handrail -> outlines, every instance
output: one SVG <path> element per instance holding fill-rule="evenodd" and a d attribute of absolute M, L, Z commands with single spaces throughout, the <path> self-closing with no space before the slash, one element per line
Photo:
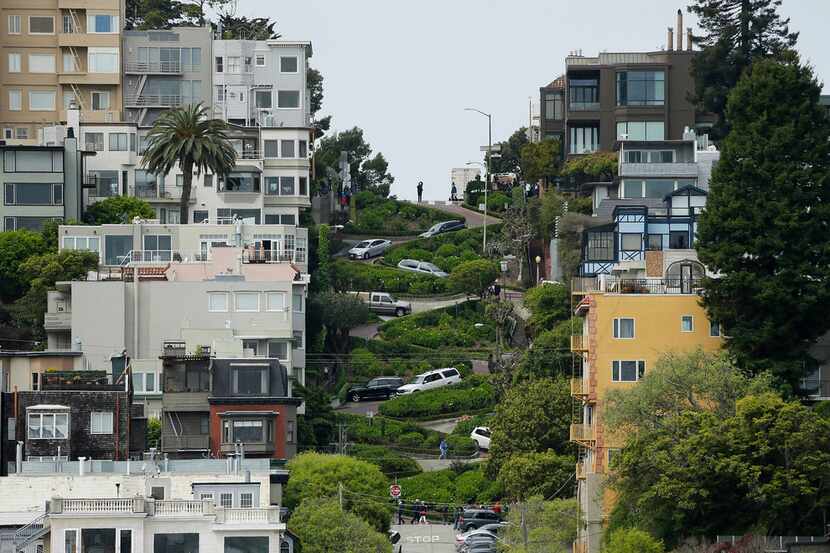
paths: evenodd
<path fill-rule="evenodd" d="M 146 72 L 163 73 L 182 73 L 182 63 L 173 61 L 159 62 L 142 62 L 128 61 L 125 65 L 125 72 L 138 72 L 142 73 Z"/>
<path fill-rule="evenodd" d="M 19 547 L 43 529 L 47 520 L 47 514 L 40 515 L 24 526 L 15 531 L 14 536 L 14 540 L 18 547 Z"/>
<path fill-rule="evenodd" d="M 129 95 L 125 97 L 125 104 L 128 106 L 151 106 L 172 107 L 176 107 L 180 106 L 184 103 L 182 95 L 152 95 L 143 94 L 139 95 Z"/>
<path fill-rule="evenodd" d="M 62 513 L 98 513 L 121 512 L 133 512 L 133 500 L 130 498 L 108 498 L 104 499 L 62 499 Z"/>
<path fill-rule="evenodd" d="M 204 509 L 204 502 L 200 500 L 161 500 L 155 502 L 155 516 L 169 516 L 202 514 Z"/>

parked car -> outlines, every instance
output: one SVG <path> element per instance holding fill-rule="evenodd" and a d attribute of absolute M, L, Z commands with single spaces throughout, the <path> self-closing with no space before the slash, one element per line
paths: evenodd
<path fill-rule="evenodd" d="M 456 550 L 460 550 L 471 536 L 486 534 L 495 538 L 508 523 L 499 522 L 499 523 L 486 524 L 477 529 L 473 529 L 456 535 Z"/>
<path fill-rule="evenodd" d="M 367 259 L 381 255 L 392 246 L 391 241 L 384 239 L 372 239 L 362 241 L 357 244 L 348 251 L 348 254 L 351 259 Z"/>
<path fill-rule="evenodd" d="M 398 377 L 379 377 L 371 380 L 364 385 L 356 385 L 349 388 L 347 395 L 348 399 L 353 402 L 358 402 L 365 399 L 388 399 L 393 396 L 398 388 L 404 384 L 403 379 Z"/>
<path fill-rule="evenodd" d="M 402 395 L 418 392 L 441 387 L 457 383 L 461 381 L 461 375 L 457 369 L 451 367 L 431 371 L 415 376 L 410 382 L 402 386 L 397 389 L 397 394 Z"/>
<path fill-rule="evenodd" d="M 471 439 L 477 443 L 479 449 L 489 450 L 490 446 L 491 435 L 489 427 L 478 426 L 474 428 L 470 435 Z"/>
<path fill-rule="evenodd" d="M 448 274 L 432 263 L 420 261 L 412 259 L 402 259 L 397 266 L 400 269 L 435 276 L 440 278 L 444 278 L 448 277 Z"/>
<path fill-rule="evenodd" d="M 348 292 L 355 294 L 362 301 L 368 305 L 370 311 L 383 315 L 388 315 L 403 316 L 412 312 L 412 306 L 410 302 L 400 301 L 390 294 L 385 292 Z"/>
<path fill-rule="evenodd" d="M 443 222 L 437 223 L 419 236 L 423 238 L 428 238 L 442 233 L 459 230 L 466 228 L 466 224 L 465 221 L 447 221 Z"/>
<path fill-rule="evenodd" d="M 498 539 L 494 534 L 486 533 L 480 534 L 471 534 L 457 549 L 463 553 L 476 553 L 495 552 Z"/>
<path fill-rule="evenodd" d="M 462 518 L 460 522 L 460 528 L 465 532 L 475 529 L 478 529 L 488 524 L 493 524 L 501 522 L 500 515 L 490 509 L 463 509 Z"/>

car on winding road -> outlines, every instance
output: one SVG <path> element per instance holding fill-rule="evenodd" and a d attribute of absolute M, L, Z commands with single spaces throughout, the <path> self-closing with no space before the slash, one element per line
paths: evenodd
<path fill-rule="evenodd" d="M 425 232 L 420 234 L 419 237 L 424 238 L 428 238 L 447 232 L 466 229 L 466 222 L 455 220 L 453 221 L 448 221 L 437 223 Z"/>
<path fill-rule="evenodd" d="M 396 390 L 405 383 L 403 379 L 398 377 L 378 377 L 371 380 L 364 385 L 356 385 L 349 388 L 347 395 L 348 399 L 353 402 L 358 402 L 365 399 L 388 399 L 396 394 Z"/>
<path fill-rule="evenodd" d="M 367 240 L 363 240 L 347 251 L 350 259 L 367 259 L 382 255 L 390 248 L 392 244 L 390 240 L 384 239 L 371 239 Z"/>

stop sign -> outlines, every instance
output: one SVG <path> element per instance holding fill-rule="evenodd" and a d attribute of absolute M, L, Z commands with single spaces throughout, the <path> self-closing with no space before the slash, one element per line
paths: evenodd
<path fill-rule="evenodd" d="M 390 494 L 393 498 L 397 498 L 400 497 L 401 493 L 401 488 L 398 484 L 394 484 L 390 486 Z"/>

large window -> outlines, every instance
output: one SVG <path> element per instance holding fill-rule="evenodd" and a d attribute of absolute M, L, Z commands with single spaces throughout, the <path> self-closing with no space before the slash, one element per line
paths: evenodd
<path fill-rule="evenodd" d="M 621 181 L 621 197 L 626 198 L 653 198 L 662 199 L 679 188 L 695 184 L 695 179 L 630 179 L 626 178 Z"/>
<path fill-rule="evenodd" d="M 265 158 L 279 158 L 279 140 L 264 140 L 264 154 Z"/>
<path fill-rule="evenodd" d="M 62 205 L 63 201 L 63 185 L 58 183 L 5 183 L 5 190 L 4 199 L 6 205 Z"/>
<path fill-rule="evenodd" d="M 626 71 L 617 73 L 617 106 L 660 106 L 664 105 L 665 85 L 665 75 L 663 71 Z"/>
<path fill-rule="evenodd" d="M 241 312 L 259 312 L 259 292 L 237 292 L 235 295 L 236 307 L 236 311 Z"/>
<path fill-rule="evenodd" d="M 629 140 L 644 141 L 657 141 L 664 140 L 665 136 L 665 127 L 664 122 L 627 121 L 627 122 L 617 122 L 617 139 L 621 140 L 625 139 Z"/>
<path fill-rule="evenodd" d="M 63 172 L 63 152 L 59 150 L 51 151 L 21 150 L 6 150 L 3 159 L 5 173 L 24 172 Z"/>
<path fill-rule="evenodd" d="M 89 151 L 95 151 L 97 152 L 104 151 L 104 132 L 85 132 L 84 137 L 85 149 Z"/>
<path fill-rule="evenodd" d="M 128 133 L 109 133 L 109 151 L 129 151 L 129 144 Z"/>
<path fill-rule="evenodd" d="M 173 534 L 153 534 L 153 553 L 199 553 L 199 533 L 175 533 Z"/>
<path fill-rule="evenodd" d="M 599 147 L 599 127 L 590 126 L 588 127 L 570 127 L 570 139 L 569 152 L 572 154 L 582 154 L 591 153 L 597 151 Z"/>
<path fill-rule="evenodd" d="M 547 93 L 545 96 L 545 119 L 550 120 L 562 120 L 563 116 L 563 96 L 561 92 L 556 92 L 554 93 Z"/>
<path fill-rule="evenodd" d="M 255 107 L 259 109 L 270 109 L 272 106 L 272 94 L 270 90 L 257 90 L 254 92 L 255 96 Z"/>
<path fill-rule="evenodd" d="M 295 56 L 288 57 L 286 56 L 280 56 L 280 73 L 298 73 L 298 58 Z"/>
<path fill-rule="evenodd" d="M 299 91 L 280 90 L 278 93 L 278 108 L 285 109 L 294 109 L 300 107 L 300 98 Z"/>
<path fill-rule="evenodd" d="M 633 339 L 635 336 L 635 322 L 633 318 L 615 318 L 613 321 L 613 337 L 617 339 Z"/>
<path fill-rule="evenodd" d="M 118 32 L 118 17 L 113 15 L 106 15 L 96 14 L 96 15 L 87 15 L 87 31 L 90 33 L 114 33 Z"/>
<path fill-rule="evenodd" d="M 29 16 L 29 34 L 54 34 L 54 18 L 51 16 Z"/>
<path fill-rule="evenodd" d="M 172 260 L 172 239 L 171 235 L 144 235 L 143 240 L 144 260 L 148 261 L 153 260 L 164 261 L 168 261 Z"/>
<path fill-rule="evenodd" d="M 69 416 L 68 413 L 29 413 L 27 419 L 27 435 L 29 439 L 67 439 L 68 435 Z"/>
<path fill-rule="evenodd" d="M 624 159 L 625 163 L 673 163 L 674 159 L 674 152 L 671 150 L 626 150 L 625 152 Z"/>
<path fill-rule="evenodd" d="M 256 193 L 260 192 L 260 177 L 258 174 L 246 173 L 232 173 L 223 178 L 220 184 L 219 191 L 224 192 L 243 192 Z"/>
<path fill-rule="evenodd" d="M 569 86 L 569 106 L 570 110 L 574 111 L 595 110 L 599 109 L 599 86 L 597 78 L 574 78 L 568 80 Z"/>
<path fill-rule="evenodd" d="M 92 412 L 90 415 L 90 434 L 113 434 L 113 412 Z"/>
<path fill-rule="evenodd" d="M 208 304 L 210 312 L 228 312 L 228 293 L 224 292 L 212 292 L 208 294 Z"/>
<path fill-rule="evenodd" d="M 266 294 L 267 298 L 267 310 L 273 312 L 283 312 L 285 309 L 285 293 L 281 292 L 269 292 Z"/>
<path fill-rule="evenodd" d="M 113 48 L 88 48 L 88 72 L 93 73 L 118 73 L 120 69 L 118 62 L 118 50 Z"/>
<path fill-rule="evenodd" d="M 268 553 L 268 536 L 259 536 L 257 537 L 225 537 L 224 549 L 224 553 Z"/>
<path fill-rule="evenodd" d="M 53 54 L 29 54 L 28 59 L 28 71 L 31 73 L 48 73 L 53 74 L 56 72 L 55 57 Z"/>
<path fill-rule="evenodd" d="M 635 382 L 643 377 L 645 369 L 645 361 L 615 361 L 612 362 L 612 381 L 617 382 Z"/>
<path fill-rule="evenodd" d="M 294 140 L 281 140 L 281 157 L 286 158 L 295 158 L 295 144 Z"/>
<path fill-rule="evenodd" d="M 608 261 L 614 259 L 614 255 L 613 232 L 591 232 L 588 234 L 587 253 L 586 260 L 591 261 Z"/>
<path fill-rule="evenodd" d="M 54 111 L 56 103 L 56 92 L 53 90 L 33 90 L 29 92 L 29 103 L 30 111 Z"/>
<path fill-rule="evenodd" d="M 82 544 L 81 553 L 87 553 L 116 552 L 116 530 L 113 528 L 85 528 L 81 530 Z"/>
<path fill-rule="evenodd" d="M 108 235 L 104 237 L 105 255 L 105 265 L 120 265 L 122 261 L 126 258 L 130 251 L 133 250 L 133 239 L 132 235 L 125 236 L 113 235 Z"/>
<path fill-rule="evenodd" d="M 642 235 L 638 233 L 621 233 L 621 251 L 640 251 L 642 248 Z"/>
<path fill-rule="evenodd" d="M 69 236 L 64 236 L 62 239 L 62 249 L 67 250 L 79 250 L 97 252 L 99 251 L 99 237 Z"/>
<path fill-rule="evenodd" d="M 248 395 L 259 395 L 265 393 L 267 388 L 267 366 L 252 367 L 247 366 L 245 367 L 236 367 L 233 371 L 233 389 L 235 394 Z"/>
<path fill-rule="evenodd" d="M 284 176 L 280 178 L 280 196 L 289 196 L 295 194 L 295 186 L 294 177 L 290 176 Z"/>
<path fill-rule="evenodd" d="M 260 443 L 264 442 L 263 429 L 263 420 L 235 420 L 233 421 L 226 421 L 226 424 L 230 423 L 231 427 L 231 443 L 241 442 L 246 443 L 253 442 Z"/>
<path fill-rule="evenodd" d="M 275 358 L 284 361 L 288 361 L 288 342 L 284 341 L 275 341 L 273 340 L 268 342 L 268 358 Z"/>

